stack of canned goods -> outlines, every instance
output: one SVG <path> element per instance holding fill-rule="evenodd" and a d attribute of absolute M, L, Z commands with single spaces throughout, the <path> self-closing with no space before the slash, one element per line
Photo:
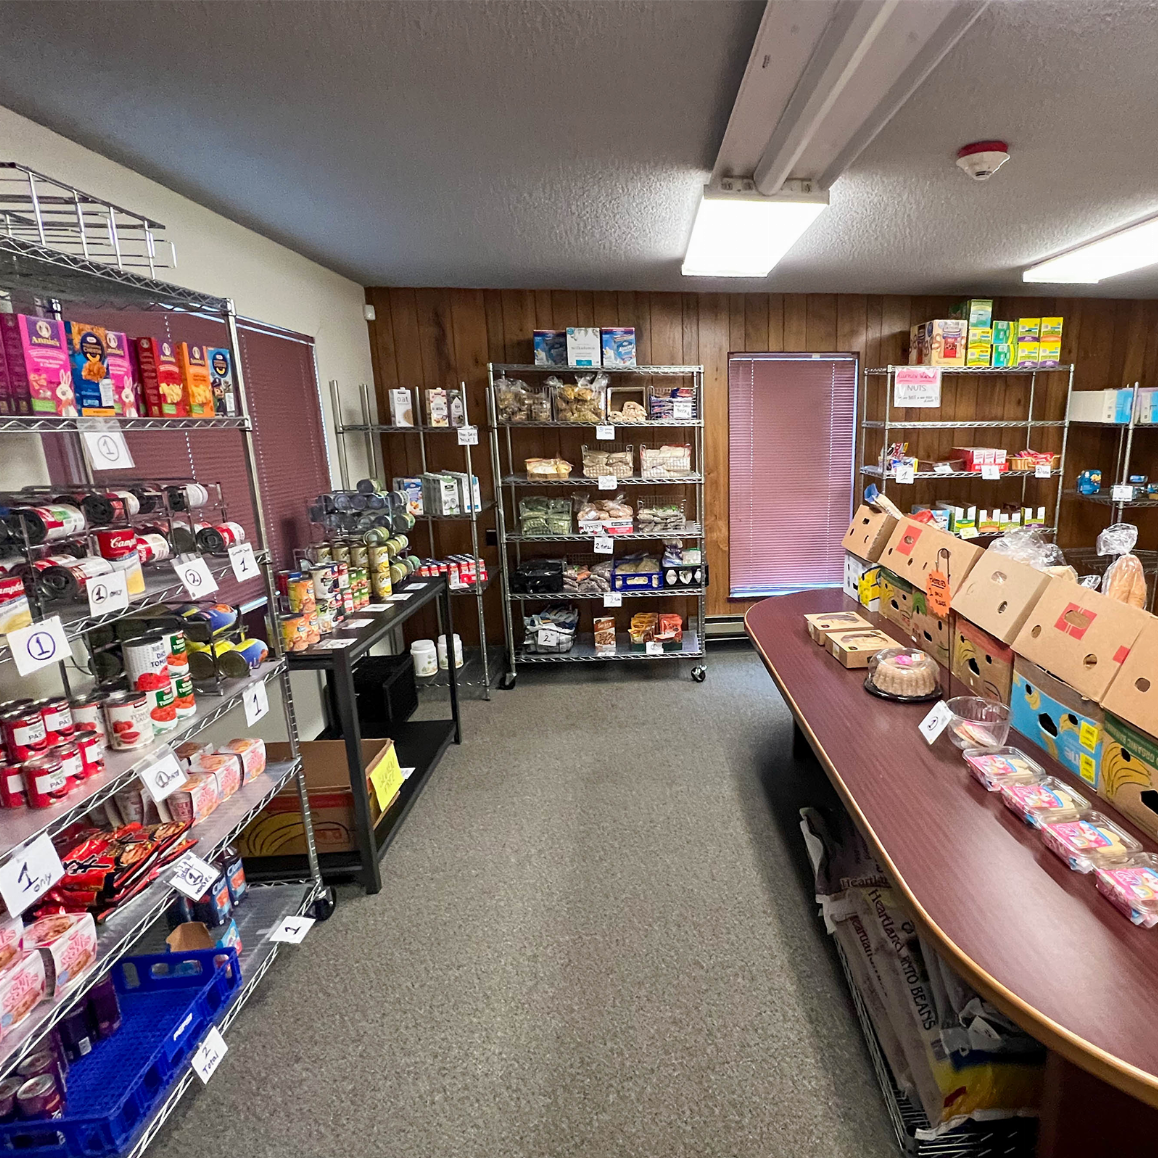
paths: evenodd
<path fill-rule="evenodd" d="M 328 531 L 343 534 L 363 535 L 371 531 L 379 531 L 388 534 L 405 534 L 415 526 L 415 516 L 407 510 L 406 496 L 400 490 L 387 490 L 381 481 L 366 478 L 358 481 L 354 490 L 329 492 L 318 496 L 307 510 L 311 522 L 323 525 Z"/>
<path fill-rule="evenodd" d="M 426 577 L 446 577 L 451 590 L 463 590 L 486 584 L 488 577 L 486 560 L 466 555 L 451 555 L 445 560 L 425 560 L 420 564 L 417 574 Z"/>
<path fill-rule="evenodd" d="M 104 770 L 104 759 L 106 726 L 99 699 L 83 698 L 71 701 L 63 698 L 51 698 L 38 701 L 27 699 L 9 701 L 0 705 L 0 734 L 3 740 L 4 759 L 0 761 L 0 808 L 46 808 L 66 798 L 76 785 Z"/>

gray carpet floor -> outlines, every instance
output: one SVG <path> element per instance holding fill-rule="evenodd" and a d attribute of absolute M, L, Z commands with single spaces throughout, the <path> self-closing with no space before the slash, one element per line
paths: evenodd
<path fill-rule="evenodd" d="M 722 646 L 711 655 L 708 681 L 696 685 L 673 664 L 559 668 L 520 676 L 517 690 L 464 706 L 465 744 L 449 752 L 385 858 L 385 891 L 372 898 L 344 888 L 335 914 L 298 948 L 287 947 L 229 1034 L 229 1052 L 208 1087 L 188 1097 L 152 1147 L 158 1158 L 311 1158 L 331 1155 L 448 1158 L 673 1158 L 893 1158 L 895 1144 L 845 989 L 815 909 L 796 816 L 801 804 L 829 801 L 828 785 L 815 762 L 793 760 L 790 716 L 754 653 Z"/>

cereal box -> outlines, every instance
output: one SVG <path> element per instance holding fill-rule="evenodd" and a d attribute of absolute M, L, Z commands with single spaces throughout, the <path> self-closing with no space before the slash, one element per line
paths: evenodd
<path fill-rule="evenodd" d="M 174 344 L 166 339 L 146 337 L 136 339 L 135 344 L 139 360 L 146 411 L 151 417 L 187 417 L 189 413 L 187 396 Z"/>
<path fill-rule="evenodd" d="M 203 346 L 184 342 L 176 343 L 177 359 L 185 389 L 188 411 L 191 416 L 213 416 L 215 412 L 213 394 L 206 350 Z"/>
<path fill-rule="evenodd" d="M 26 929 L 23 936 L 24 949 L 38 951 L 42 957 L 47 995 L 56 997 L 73 988 L 80 977 L 96 962 L 97 946 L 95 923 L 90 913 L 70 914 L 58 913 L 41 918 Z"/>
<path fill-rule="evenodd" d="M 105 330 L 106 360 L 111 381 L 115 411 L 118 415 L 126 417 L 141 417 L 144 413 L 141 398 L 139 372 L 132 359 L 130 341 L 124 333 Z"/>
<path fill-rule="evenodd" d="M 47 988 L 44 962 L 40 952 L 33 951 L 21 953 L 11 965 L 0 973 L 0 1041 L 5 1037 L 28 1016 L 31 1011 L 46 995 Z"/>
<path fill-rule="evenodd" d="M 57 320 L 16 314 L 0 314 L 8 374 L 10 399 L 14 402 L 13 414 L 52 414 L 71 417 L 77 416 L 71 369 L 63 323 Z"/>
<path fill-rule="evenodd" d="M 215 414 L 233 416 L 237 414 L 237 393 L 233 370 L 231 351 L 225 348 L 211 348 L 206 351 L 208 360 L 211 387 L 213 395 Z"/>
<path fill-rule="evenodd" d="M 77 406 L 82 416 L 114 416 L 116 412 L 113 385 L 108 366 L 105 328 L 84 322 L 67 321 L 65 325 L 69 348 L 73 389 Z"/>

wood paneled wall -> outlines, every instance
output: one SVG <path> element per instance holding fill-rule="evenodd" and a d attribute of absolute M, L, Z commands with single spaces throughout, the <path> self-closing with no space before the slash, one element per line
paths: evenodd
<path fill-rule="evenodd" d="M 397 385 L 422 388 L 467 384 L 470 420 L 485 426 L 487 362 L 526 363 L 532 361 L 531 330 L 572 326 L 635 326 L 639 362 L 705 365 L 706 529 L 712 578 L 707 612 L 713 616 L 738 614 L 751 604 L 728 598 L 728 425 L 727 358 L 730 351 L 854 352 L 860 356 L 862 368 L 906 361 L 910 325 L 947 314 L 951 298 L 815 294 L 730 294 L 533 291 L 372 287 L 366 293 L 378 316 L 369 326 L 379 413 L 388 415 L 384 391 Z M 1075 298 L 1008 298 L 995 301 L 995 317 L 1064 316 L 1063 360 L 1076 362 L 1075 389 L 1092 389 L 1131 383 L 1158 384 L 1158 301 Z M 1024 412 L 1027 378 L 1015 376 L 1003 379 L 964 379 L 946 384 L 946 413 L 953 418 L 1011 418 Z M 1009 488 L 1001 496 L 1015 502 L 1021 492 L 1016 483 L 985 484 L 966 480 L 891 489 L 900 505 L 954 497 L 981 505 L 993 501 L 993 487 Z M 1076 428 L 1071 435 L 1066 482 L 1070 489 L 1078 470 L 1098 466 L 1112 473 L 1117 439 L 1115 432 Z M 1075 500 L 1064 501 L 1060 536 L 1064 545 L 1088 545 L 1107 520 L 1107 508 Z M 414 436 L 384 436 L 383 453 L 388 475 L 413 474 L 420 469 Z M 568 432 L 540 431 L 520 435 L 529 452 L 576 454 L 580 439 Z M 1061 418 L 1066 376 L 1039 377 L 1035 411 L 1039 418 Z M 1143 432 L 1136 441 L 1135 461 L 1142 472 L 1158 475 L 1158 433 Z M 469 549 L 469 534 L 464 524 L 441 524 L 436 532 L 441 553 Z M 462 469 L 459 450 L 449 438 L 431 455 L 431 467 Z M 986 431 L 982 444 L 1020 449 L 1024 441 L 1017 433 Z M 919 452 L 931 453 L 964 440 L 948 432 L 938 439 L 912 440 Z M 489 635 L 499 639 L 501 610 L 496 586 L 488 595 Z M 1142 520 L 1143 546 L 1158 547 L 1158 519 L 1149 511 Z M 485 491 L 490 492 L 489 450 L 481 441 L 475 465 Z M 473 615 L 464 607 L 456 624 L 464 638 L 471 638 Z M 880 433 L 865 449 L 868 461 L 876 461 Z M 1052 514 L 1052 490 L 1042 481 L 1038 487 Z M 869 398 L 870 415 L 880 403 L 880 387 Z M 419 527 L 414 534 L 420 554 L 427 550 Z M 498 564 L 494 549 L 486 552 L 492 568 Z M 1045 436 L 1034 447 L 1052 446 Z M 535 448 L 533 433 L 545 436 Z"/>

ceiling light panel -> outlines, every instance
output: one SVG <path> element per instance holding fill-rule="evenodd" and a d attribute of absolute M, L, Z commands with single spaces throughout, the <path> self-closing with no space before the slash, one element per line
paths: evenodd
<path fill-rule="evenodd" d="M 1127 228 L 1030 267 L 1023 272 L 1023 281 L 1030 283 L 1073 284 L 1093 284 L 1114 276 L 1158 264 L 1158 216 Z"/>

